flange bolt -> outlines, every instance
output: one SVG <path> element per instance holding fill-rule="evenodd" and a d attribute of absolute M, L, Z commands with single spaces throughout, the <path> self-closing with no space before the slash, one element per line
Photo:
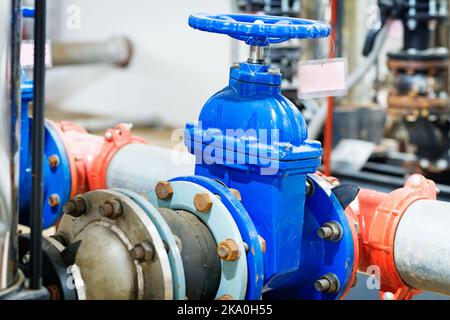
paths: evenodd
<path fill-rule="evenodd" d="M 155 191 L 158 198 L 162 200 L 168 200 L 172 197 L 174 192 L 173 189 L 172 185 L 168 182 L 164 181 L 160 181 L 156 186 Z"/>
<path fill-rule="evenodd" d="M 195 207 L 199 212 L 206 213 L 210 211 L 212 207 L 213 203 L 211 198 L 209 194 L 205 192 L 200 192 L 202 193 L 197 193 L 194 198 L 194 203 Z"/>
<path fill-rule="evenodd" d="M 114 220 L 120 217 L 123 213 L 122 203 L 119 201 L 115 199 L 105 201 L 99 208 L 99 211 L 101 215 L 107 218 Z"/>
<path fill-rule="evenodd" d="M 222 260 L 229 261 L 236 261 L 239 257 L 239 248 L 235 241 L 231 239 L 227 239 L 227 240 L 221 242 L 218 246 L 217 251 L 218 255 Z"/>
<path fill-rule="evenodd" d="M 314 286 L 317 291 L 327 293 L 335 293 L 339 290 L 340 284 L 339 285 L 339 280 L 335 274 L 329 273 L 316 280 Z"/>
<path fill-rule="evenodd" d="M 342 238 L 342 232 L 343 234 L 342 228 L 340 224 L 334 221 L 331 221 L 326 223 L 316 231 L 319 238 L 335 242 L 340 241 Z"/>
<path fill-rule="evenodd" d="M 139 262 L 150 261 L 154 260 L 155 256 L 155 250 L 153 244 L 150 243 L 146 241 L 143 242 L 139 244 L 138 244 L 130 251 L 131 257 Z"/>
<path fill-rule="evenodd" d="M 229 189 L 240 203 L 242 201 L 242 197 L 239 191 L 239 190 L 231 188 L 229 188 Z"/>
<path fill-rule="evenodd" d="M 48 198 L 48 202 L 51 207 L 53 208 L 57 207 L 60 203 L 60 199 L 59 195 L 55 193 L 56 194 L 51 194 Z"/>
<path fill-rule="evenodd" d="M 60 160 L 59 156 L 55 154 L 56 155 L 52 155 L 48 158 L 48 162 L 51 168 L 54 169 L 58 167 L 60 162 Z"/>
<path fill-rule="evenodd" d="M 63 214 L 68 215 L 75 217 L 79 217 L 83 215 L 87 212 L 87 203 L 85 199 L 79 196 L 70 200 L 65 204 L 64 204 L 62 209 L 63 213 Z"/>

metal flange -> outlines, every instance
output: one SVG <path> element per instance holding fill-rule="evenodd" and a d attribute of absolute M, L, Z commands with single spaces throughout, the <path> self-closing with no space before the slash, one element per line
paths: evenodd
<path fill-rule="evenodd" d="M 87 193 L 83 195 L 88 207 L 85 214 L 79 217 L 63 216 L 56 235 L 64 237 L 68 250 L 72 249 L 75 263 L 79 266 L 86 288 L 86 296 L 87 300 L 100 299 L 111 299 L 115 300 L 130 299 L 144 299 L 167 300 L 173 299 L 173 291 L 172 274 L 169 259 L 163 242 L 156 227 L 143 209 L 134 201 L 120 192 L 101 190 Z"/>
<path fill-rule="evenodd" d="M 144 198 L 136 193 L 135 192 L 123 189 L 114 189 L 114 191 L 118 191 L 127 196 L 138 204 L 146 213 L 157 229 L 162 239 L 167 245 L 168 250 L 167 250 L 172 272 L 173 287 L 174 300 L 186 300 L 186 283 L 183 264 L 179 248 L 176 242 L 176 240 L 169 226 L 158 210 L 148 201 Z"/>
<path fill-rule="evenodd" d="M 244 243 L 238 228 L 232 216 L 226 207 L 218 197 L 207 189 L 195 183 L 184 181 L 172 181 L 171 185 L 173 192 L 172 196 L 166 200 L 162 200 L 158 198 L 154 190 L 150 191 L 147 195 L 152 203 L 155 207 L 169 208 L 173 210 L 185 210 L 197 216 L 209 228 L 215 239 L 217 244 L 227 240 L 232 240 L 237 246 L 238 254 L 238 258 L 234 260 L 221 259 L 221 276 L 219 288 L 216 295 L 216 298 L 226 295 L 230 296 L 236 300 L 242 300 L 245 298 L 248 278 L 247 261 Z M 201 204 L 200 208 L 198 200 L 195 205 L 194 199 L 200 194 L 212 202 L 207 201 Z"/>
<path fill-rule="evenodd" d="M 189 176 L 187 177 L 178 177 L 170 181 L 184 181 L 196 183 L 205 188 L 216 195 L 220 197 L 221 201 L 226 207 L 232 216 L 240 231 L 243 241 L 247 244 L 248 248 L 247 252 L 248 276 L 249 280 L 247 284 L 246 300 L 257 300 L 261 299 L 263 285 L 264 283 L 264 271 L 263 250 L 258 233 L 250 217 L 238 198 L 235 193 L 224 185 L 214 180 L 200 176 Z"/>

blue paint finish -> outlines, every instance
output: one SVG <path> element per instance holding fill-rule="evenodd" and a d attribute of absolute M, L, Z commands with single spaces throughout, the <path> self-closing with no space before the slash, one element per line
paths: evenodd
<path fill-rule="evenodd" d="M 54 225 L 62 215 L 62 205 L 70 199 L 71 185 L 70 167 L 65 148 L 58 134 L 49 123 L 46 123 L 45 128 L 44 183 L 44 193 L 43 228 L 48 228 Z M 32 120 L 29 116 L 28 109 L 29 104 L 33 99 L 33 82 L 27 79 L 24 73 L 22 73 L 21 88 L 21 103 L 20 126 L 21 131 L 20 152 L 19 198 L 19 204 L 20 210 L 19 221 L 21 224 L 28 225 L 30 220 L 31 191 L 31 168 L 32 164 L 30 147 Z M 55 169 L 51 169 L 47 159 L 52 155 L 57 155 L 60 160 L 59 166 Z M 48 197 L 53 194 L 57 194 L 60 198 L 59 206 L 51 207 L 48 201 Z"/>
<path fill-rule="evenodd" d="M 247 254 L 248 274 L 248 282 L 245 300 L 261 300 L 264 277 L 263 255 L 261 246 L 258 238 L 258 234 L 252 221 L 244 207 L 236 198 L 227 187 L 211 179 L 199 176 L 190 176 L 188 177 L 178 177 L 170 181 L 186 181 L 195 183 L 205 188 L 211 192 L 220 196 L 221 200 L 233 217 L 240 231 L 243 241 L 247 243 L 249 250 Z"/>
<path fill-rule="evenodd" d="M 35 9 L 30 7 L 23 7 L 22 10 L 22 16 L 26 18 L 34 18 L 35 16 Z"/>
<path fill-rule="evenodd" d="M 280 43 L 292 38 L 304 39 L 307 38 L 321 38 L 329 36 L 331 29 L 329 25 L 322 22 L 296 18 L 260 15 L 236 14 L 194 14 L 189 17 L 189 25 L 193 28 L 203 31 L 224 34 L 241 41 L 245 41 L 248 45 L 267 46 L 271 43 Z"/>
<path fill-rule="evenodd" d="M 302 251 L 302 255 L 301 264 L 295 278 L 293 285 L 282 290 L 268 293 L 268 297 L 272 299 L 297 299 L 320 300 L 331 300 L 340 299 L 348 286 L 352 275 L 354 260 L 354 245 L 350 225 L 338 200 L 332 192 L 330 186 L 322 183 L 320 178 L 310 174 L 310 178 L 314 185 L 314 193 L 306 199 L 305 219 L 303 228 Z M 316 230 L 325 223 L 331 221 L 336 221 L 342 226 L 343 232 L 343 238 L 338 242 L 333 242 L 321 239 L 317 235 Z M 340 288 L 338 292 L 334 294 L 319 292 L 315 290 L 314 285 L 315 280 L 328 273 L 333 273 L 338 277 L 340 284 Z"/>
<path fill-rule="evenodd" d="M 314 180 L 318 192 L 306 201 L 306 179 L 308 174 L 315 173 L 321 162 L 322 149 L 319 142 L 309 140 L 306 123 L 297 108 L 287 99 L 281 95 L 281 75 L 270 71 L 269 66 L 260 64 L 242 63 L 231 68 L 229 85 L 206 102 L 200 114 L 198 122 L 187 124 L 185 131 L 185 143 L 191 153 L 197 157 L 195 174 L 222 181 L 229 187 L 239 190 L 242 196 L 242 202 L 258 232 L 266 241 L 267 252 L 264 256 L 264 288 L 272 298 L 336 299 L 341 294 L 327 295 L 314 290 L 314 280 L 328 272 L 334 272 L 339 278 L 343 289 L 350 278 L 353 264 L 353 241 L 344 212 L 334 195 Z M 325 23 L 292 18 L 243 15 L 216 15 L 200 14 L 189 17 L 190 27 L 204 31 L 225 34 L 251 45 L 265 46 L 292 38 L 306 38 L 327 37 L 331 28 Z M 330 243 L 317 238 L 316 231 L 319 225 L 330 220 L 342 222 L 346 233 L 340 243 Z"/>

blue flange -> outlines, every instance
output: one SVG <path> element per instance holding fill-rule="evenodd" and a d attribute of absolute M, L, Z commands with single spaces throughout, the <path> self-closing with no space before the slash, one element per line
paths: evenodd
<path fill-rule="evenodd" d="M 237 260 L 231 261 L 221 260 L 221 279 L 216 298 L 226 295 L 232 296 L 234 300 L 241 300 L 245 299 L 248 280 L 247 255 L 246 256 L 244 243 L 238 227 L 231 214 L 219 198 L 215 196 L 212 192 L 196 183 L 185 181 L 172 181 L 173 195 L 169 200 L 162 200 L 157 197 L 154 190 L 149 191 L 146 195 L 151 203 L 156 207 L 169 208 L 173 210 L 185 210 L 197 216 L 209 229 L 213 235 L 217 243 L 227 240 L 233 240 L 237 245 L 239 249 L 239 256 Z M 197 211 L 193 201 L 197 193 L 207 193 L 210 197 L 213 203 L 210 211 L 206 213 Z"/>
<path fill-rule="evenodd" d="M 243 240 L 248 246 L 247 260 L 248 268 L 248 279 L 247 290 L 245 300 L 257 300 L 261 299 L 264 277 L 263 253 L 256 229 L 251 219 L 243 206 L 229 189 L 223 185 L 211 179 L 199 176 L 189 176 L 187 177 L 178 177 L 169 181 L 186 181 L 195 183 L 207 189 L 214 194 L 219 195 L 221 200 L 233 217 L 239 229 Z"/>
<path fill-rule="evenodd" d="M 160 235 L 162 240 L 166 242 L 169 248 L 168 255 L 172 272 L 173 288 L 174 300 L 186 300 L 186 283 L 183 264 L 180 251 L 170 228 L 165 220 L 156 208 L 151 203 L 141 196 L 136 193 L 135 192 L 123 189 L 113 189 L 113 191 L 117 191 L 127 196 L 138 204 L 147 214 L 157 229 Z"/>
<path fill-rule="evenodd" d="M 352 233 L 348 220 L 342 207 L 335 195 L 331 192 L 331 187 L 320 178 L 314 175 L 308 176 L 313 185 L 313 191 L 312 195 L 306 198 L 306 204 L 302 244 L 302 261 L 295 280 L 295 287 L 268 293 L 268 297 L 275 299 L 337 300 L 341 298 L 348 287 L 352 276 L 354 260 L 354 245 Z M 317 234 L 317 230 L 326 223 L 326 222 L 335 221 L 342 227 L 342 239 L 336 242 L 320 239 Z M 315 281 L 321 277 L 330 273 L 334 274 L 339 280 L 339 290 L 334 293 L 325 293 L 317 291 L 314 286 Z"/>

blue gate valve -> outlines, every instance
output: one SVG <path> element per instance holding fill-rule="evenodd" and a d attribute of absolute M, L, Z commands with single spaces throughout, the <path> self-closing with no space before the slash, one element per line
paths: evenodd
<path fill-rule="evenodd" d="M 314 299 L 335 299 L 341 297 L 350 278 L 353 255 L 353 241 L 343 209 L 330 190 L 324 190 L 314 175 L 321 163 L 322 148 L 319 142 L 309 140 L 306 123 L 296 106 L 281 94 L 282 76 L 278 70 L 267 65 L 264 56 L 264 49 L 272 43 L 278 43 L 291 39 L 321 38 L 329 36 L 331 29 L 328 24 L 316 21 L 273 16 L 226 14 L 194 14 L 189 17 L 189 24 L 192 28 L 208 32 L 224 34 L 250 45 L 250 56 L 246 63 L 236 63 L 231 67 L 229 85 L 209 99 L 204 106 L 196 123 L 187 123 L 185 131 L 185 144 L 197 160 L 195 173 L 221 182 L 230 188 L 240 190 L 242 201 L 258 232 L 266 240 L 266 252 L 264 256 L 264 291 L 272 298 L 284 297 Z M 344 234 L 340 243 L 326 243 L 316 235 L 316 231 L 324 223 L 323 219 L 329 219 L 341 224 Z M 315 281 L 331 271 L 339 285 L 333 293 L 320 292 L 315 287 Z M 307 183 L 311 190 L 319 191 L 307 199 Z"/>

